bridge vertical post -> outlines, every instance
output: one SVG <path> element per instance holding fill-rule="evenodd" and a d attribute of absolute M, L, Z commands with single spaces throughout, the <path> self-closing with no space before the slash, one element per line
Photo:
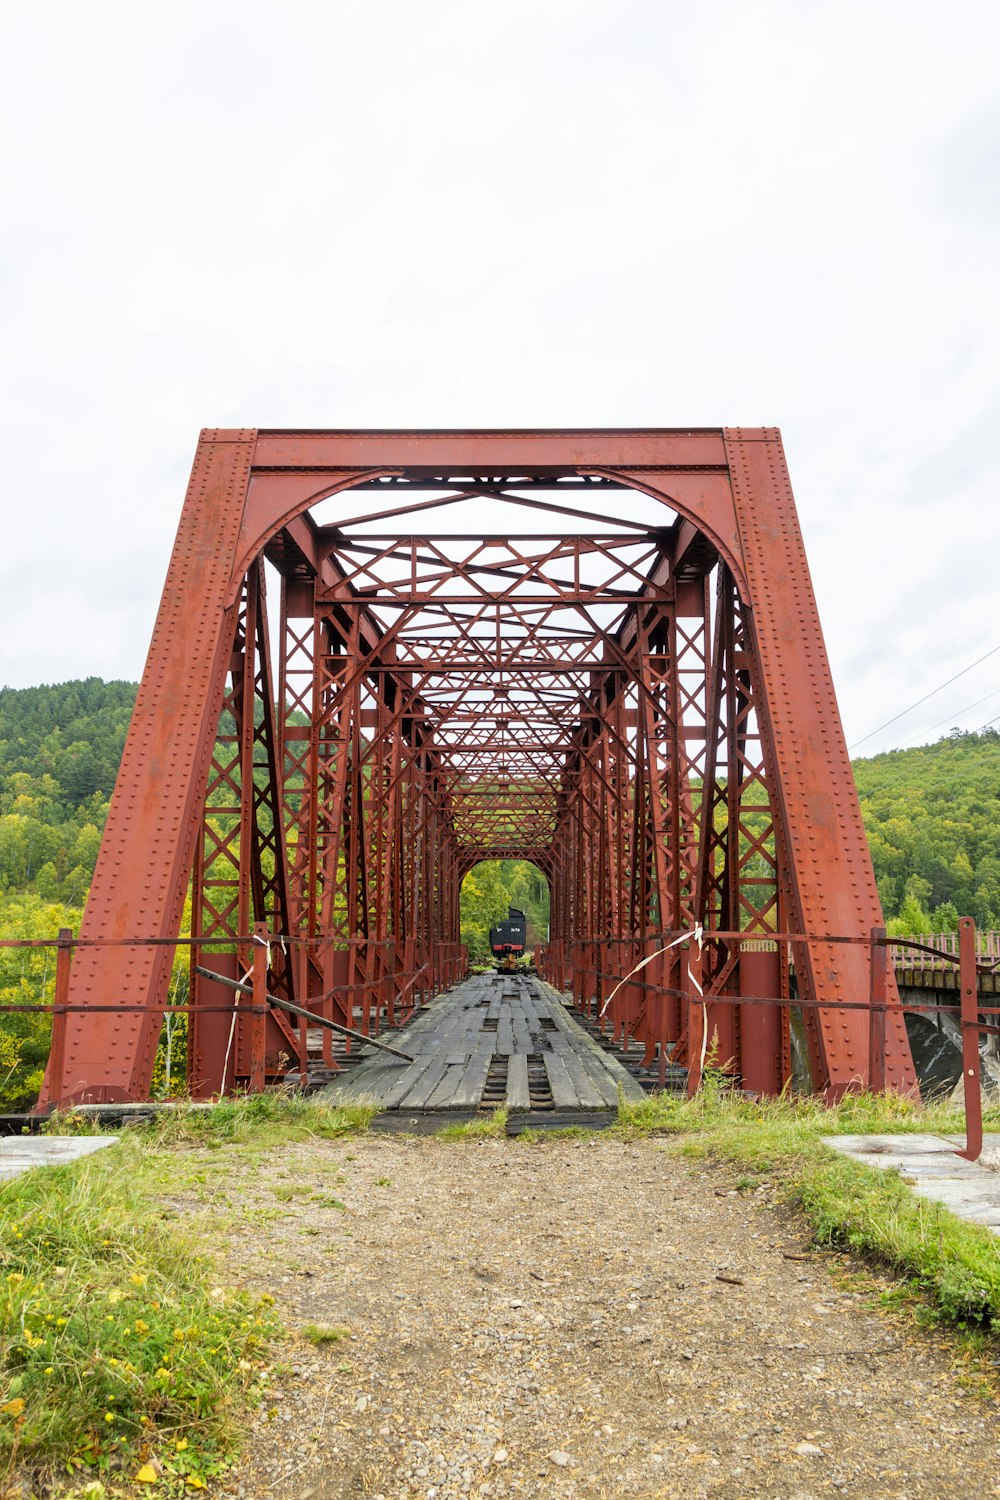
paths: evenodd
<path fill-rule="evenodd" d="M 965 1149 L 955 1153 L 971 1161 L 979 1160 L 983 1144 L 982 1098 L 980 1072 L 978 994 L 976 966 L 976 933 L 973 918 L 965 917 L 959 920 L 959 964 L 964 1096 L 967 1140 Z"/>
<path fill-rule="evenodd" d="M 886 1038 L 887 970 L 888 950 L 886 944 L 886 929 L 882 926 L 873 926 L 870 931 L 869 1060 L 869 1090 L 872 1094 L 885 1092 L 886 1084 Z"/>
<path fill-rule="evenodd" d="M 253 926 L 252 1005 L 249 1089 L 251 1093 L 261 1093 L 265 1085 L 265 1052 L 269 934 L 267 924 L 258 922 Z"/>
<path fill-rule="evenodd" d="M 67 1005 L 69 996 L 73 935 L 70 928 L 61 928 L 58 933 L 57 944 L 54 1001 L 52 1013 L 52 1034 L 49 1067 L 58 1070 L 57 1076 L 61 1077 L 65 1059 L 67 1024 Z"/>
<path fill-rule="evenodd" d="M 684 986 L 687 1002 L 688 1069 L 687 1084 L 687 1097 L 694 1097 L 702 1082 L 703 1062 L 707 1049 L 708 1011 L 703 999 L 703 965 L 701 944 L 691 940 L 687 953 L 685 966 L 686 982 Z"/>

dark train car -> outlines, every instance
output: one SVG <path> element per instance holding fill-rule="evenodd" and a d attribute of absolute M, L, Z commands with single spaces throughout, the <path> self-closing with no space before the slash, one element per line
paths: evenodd
<path fill-rule="evenodd" d="M 524 912 L 511 906 L 507 919 L 491 927 L 489 936 L 492 954 L 498 964 L 509 967 L 515 965 L 523 957 L 525 949 L 527 925 Z"/>

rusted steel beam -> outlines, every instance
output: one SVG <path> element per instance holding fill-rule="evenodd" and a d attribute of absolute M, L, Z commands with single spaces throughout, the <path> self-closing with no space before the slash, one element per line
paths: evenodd
<path fill-rule="evenodd" d="M 477 858 L 534 858 L 550 883 L 553 934 L 544 959 L 554 979 L 595 1010 L 618 985 L 605 1023 L 655 1058 L 700 1066 L 705 1049 L 758 1092 L 776 1092 L 787 1081 L 789 973 L 783 927 L 865 938 L 881 919 L 779 439 L 775 429 L 575 432 L 203 433 L 84 926 L 84 934 L 174 936 L 192 879 L 195 937 L 226 940 L 192 977 L 191 1083 L 205 1095 L 308 1068 L 310 1039 L 302 1015 L 233 1018 L 212 1002 L 252 968 L 256 987 L 324 1018 L 323 1061 L 331 1067 L 330 1027 L 373 1035 L 461 974 L 458 886 Z M 145 1098 L 169 979 L 169 946 L 140 950 L 80 948 L 64 989 L 93 1013 L 69 1012 L 49 1068 L 45 1100 Z M 883 1050 L 850 1007 L 869 981 L 864 950 L 806 943 L 795 957 L 806 998 L 814 1081 L 831 1099 L 856 1080 L 881 1082 Z M 484 499 L 590 523 L 585 528 L 481 534 L 447 518 Z M 912 1067 L 891 973 L 886 980 L 885 1083 L 912 1088 Z M 263 561 L 281 575 L 273 680 Z M 660 932 L 704 930 L 696 960 L 683 948 L 657 953 Z M 252 925 L 294 940 L 272 944 L 266 970 L 242 938 Z M 117 1019 L 96 1007 L 108 994 L 128 1005 Z M 406 516 L 397 534 L 357 529 Z M 734 930 L 754 935 L 756 951 L 725 936 Z M 323 526 L 308 512 L 323 500 Z"/>

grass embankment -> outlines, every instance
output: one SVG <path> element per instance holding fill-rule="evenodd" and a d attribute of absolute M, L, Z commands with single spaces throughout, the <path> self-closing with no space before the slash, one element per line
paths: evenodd
<path fill-rule="evenodd" d="M 749 1190 L 766 1179 L 779 1181 L 784 1198 L 804 1214 L 817 1246 L 851 1251 L 878 1263 L 904 1279 L 898 1295 L 911 1298 L 926 1317 L 981 1335 L 1000 1335 L 1000 1239 L 984 1227 L 963 1221 L 944 1208 L 916 1194 L 896 1171 L 864 1166 L 824 1145 L 821 1137 L 839 1134 L 927 1132 L 942 1135 L 964 1136 L 964 1116 L 943 1106 L 920 1107 L 894 1096 L 849 1096 L 833 1109 L 811 1099 L 751 1102 L 729 1095 L 710 1081 L 704 1092 L 692 1101 L 665 1094 L 620 1107 L 618 1131 L 633 1135 L 661 1134 L 676 1137 L 676 1151 L 693 1158 L 715 1157 L 741 1169 L 736 1185 Z M 1000 1109 L 987 1113 L 986 1129 L 1000 1129 Z"/>
<path fill-rule="evenodd" d="M 271 1096 L 208 1110 L 184 1110 L 123 1131 L 115 1145 L 71 1165 L 29 1172 L 3 1185 L 0 1211 L 0 1490 L 4 1469 L 41 1486 L 57 1474 L 135 1483 L 161 1492 L 197 1492 L 232 1462 L 239 1414 L 267 1378 L 267 1348 L 279 1331 L 269 1297 L 256 1299 L 220 1284 L 204 1231 L 188 1223 L 176 1228 L 156 1195 L 169 1191 L 178 1147 L 253 1141 L 256 1146 L 312 1136 L 340 1136 L 369 1123 L 372 1110 L 339 1110 Z M 84 1119 L 54 1121 L 50 1130 L 97 1133 Z"/>

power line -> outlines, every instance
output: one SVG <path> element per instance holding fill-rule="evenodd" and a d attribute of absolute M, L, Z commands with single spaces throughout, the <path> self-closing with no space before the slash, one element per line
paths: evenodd
<path fill-rule="evenodd" d="M 997 689 L 963 708 L 963 709 L 951 714 L 934 725 L 931 729 L 936 729 L 946 723 L 953 723 L 982 703 L 996 696 L 1000 693 L 1000 689 Z"/>
<path fill-rule="evenodd" d="M 916 708 L 963 676 L 990 657 L 1000 651 L 1000 644 L 971 664 L 907 707 L 851 745 L 848 749 L 852 750 L 911 712 Z"/>

